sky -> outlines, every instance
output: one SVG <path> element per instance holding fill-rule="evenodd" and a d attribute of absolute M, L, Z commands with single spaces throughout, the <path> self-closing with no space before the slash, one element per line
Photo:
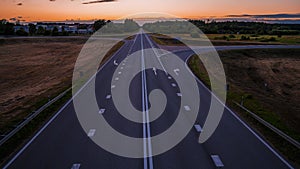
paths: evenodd
<path fill-rule="evenodd" d="M 67 19 L 79 20 L 106 19 L 116 19 L 125 17 L 132 14 L 146 12 L 161 12 L 170 14 L 182 18 L 220 17 L 228 15 L 238 15 L 247 14 L 254 15 L 273 14 L 284 13 L 293 14 L 300 13 L 300 0 L 115 0 L 99 0 L 101 2 L 94 3 L 90 3 L 98 0 L 1 0 L 0 11 L 0 18 L 8 19 L 12 19 L 14 18 L 25 21 L 63 21 Z M 104 1 L 111 1 L 109 2 L 102 2 Z"/>

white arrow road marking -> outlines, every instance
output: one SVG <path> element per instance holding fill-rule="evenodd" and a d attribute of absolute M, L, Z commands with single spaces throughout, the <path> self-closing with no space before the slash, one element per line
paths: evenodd
<path fill-rule="evenodd" d="M 180 69 L 174 69 L 174 72 L 178 77 Z"/>
<path fill-rule="evenodd" d="M 191 110 L 189 106 L 184 106 L 184 107 L 186 111 L 190 111 Z"/>
<path fill-rule="evenodd" d="M 105 111 L 105 109 L 100 109 L 99 112 L 99 114 L 103 114 Z"/>
<path fill-rule="evenodd" d="M 219 156 L 217 155 L 211 155 L 211 157 L 214 162 L 217 168 L 218 167 L 224 167 L 224 165 Z"/>
<path fill-rule="evenodd" d="M 111 97 L 111 95 L 107 95 L 106 98 L 106 99 L 110 99 Z"/>
<path fill-rule="evenodd" d="M 170 84 L 174 87 L 176 87 L 176 84 L 174 83 Z"/>
<path fill-rule="evenodd" d="M 114 65 L 118 66 L 118 64 L 116 60 L 114 60 Z"/>
<path fill-rule="evenodd" d="M 156 76 L 157 74 L 156 69 L 157 68 L 153 67 L 153 71 Z"/>
<path fill-rule="evenodd" d="M 182 94 L 181 93 L 177 93 L 177 96 L 182 97 Z"/>
<path fill-rule="evenodd" d="M 90 129 L 90 131 L 88 133 L 88 137 L 90 137 L 94 136 L 96 130 L 94 129 Z"/>
<path fill-rule="evenodd" d="M 202 129 L 200 125 L 196 124 L 195 126 L 194 124 L 194 128 L 195 128 L 197 132 L 202 132 Z"/>
<path fill-rule="evenodd" d="M 77 164 L 73 164 L 71 168 L 72 169 L 79 169 L 81 165 L 82 164 L 75 163 Z"/>

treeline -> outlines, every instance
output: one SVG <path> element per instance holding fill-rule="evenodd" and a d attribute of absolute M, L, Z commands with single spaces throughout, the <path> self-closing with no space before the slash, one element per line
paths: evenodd
<path fill-rule="evenodd" d="M 259 22 L 240 22 L 236 21 L 220 22 L 210 22 L 208 23 L 202 20 L 189 20 L 189 22 L 185 21 L 163 21 L 152 23 L 147 23 L 143 25 L 143 28 L 149 31 L 155 32 L 166 33 L 179 33 L 177 34 L 184 33 L 195 34 L 196 31 L 195 26 L 200 29 L 203 33 L 208 34 L 243 34 L 266 35 L 300 35 L 300 24 L 271 24 Z"/>
<path fill-rule="evenodd" d="M 130 19 L 125 19 L 124 23 L 112 23 L 112 22 L 103 27 L 100 32 L 103 33 L 121 33 L 132 32 L 137 31 L 140 27 L 134 20 Z"/>
<path fill-rule="evenodd" d="M 14 28 L 15 24 L 11 23 L 4 19 L 3 19 L 1 20 L 0 21 L 0 35 L 13 35 L 14 33 Z"/>
<path fill-rule="evenodd" d="M 12 23 L 4 19 L 0 20 L 0 35 L 6 35 L 29 36 L 27 35 L 36 36 L 34 35 L 43 36 L 68 36 L 69 34 L 74 35 L 82 33 L 81 31 L 85 30 L 84 34 L 90 34 L 95 32 L 101 29 L 101 33 L 120 33 L 136 31 L 140 28 L 136 22 L 131 19 L 127 19 L 122 23 L 114 23 L 109 20 L 103 20 L 103 19 L 95 21 L 93 24 L 81 24 L 77 23 L 73 24 L 57 23 L 38 23 L 36 24 L 30 23 L 27 25 L 22 25 L 18 23 Z M 106 27 L 102 27 L 106 25 Z"/>
<path fill-rule="evenodd" d="M 235 21 L 219 22 L 215 22 L 205 23 L 204 21 L 200 20 L 188 20 L 195 25 L 202 31 L 205 33 L 210 34 L 237 34 L 235 33 L 244 34 L 266 35 L 299 35 L 300 33 L 300 24 L 271 24 L 260 22 L 241 22 Z"/>

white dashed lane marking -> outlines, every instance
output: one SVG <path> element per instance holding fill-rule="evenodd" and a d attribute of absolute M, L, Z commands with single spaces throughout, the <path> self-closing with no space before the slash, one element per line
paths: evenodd
<path fill-rule="evenodd" d="M 99 114 L 103 114 L 105 111 L 105 109 L 100 109 L 99 112 Z"/>
<path fill-rule="evenodd" d="M 95 129 L 90 129 L 90 131 L 88 133 L 88 137 L 90 137 L 94 136 L 94 135 L 96 131 Z"/>
<path fill-rule="evenodd" d="M 177 96 L 182 97 L 182 94 L 181 93 L 177 93 Z"/>
<path fill-rule="evenodd" d="M 172 77 L 170 76 L 168 76 L 168 79 L 172 79 Z"/>
<path fill-rule="evenodd" d="M 155 67 L 153 67 L 153 71 L 156 76 L 157 74 L 157 72 Z"/>
<path fill-rule="evenodd" d="M 176 87 L 176 84 L 174 83 L 170 84 L 174 87 Z"/>
<path fill-rule="evenodd" d="M 115 79 L 116 81 L 120 79 L 118 78 L 117 76 Z"/>
<path fill-rule="evenodd" d="M 180 69 L 174 69 L 174 73 L 178 76 L 179 75 L 178 71 L 179 73 Z"/>
<path fill-rule="evenodd" d="M 214 162 L 217 168 L 218 167 L 223 167 L 224 165 L 219 156 L 217 155 L 211 155 L 211 157 Z"/>
<path fill-rule="evenodd" d="M 115 61 L 117 60 L 114 60 L 114 65 L 118 66 L 117 65 L 119 64 Z"/>
<path fill-rule="evenodd" d="M 194 128 L 195 128 L 197 132 L 202 132 L 202 129 L 200 125 L 196 124 L 195 123 Z"/>
<path fill-rule="evenodd" d="M 191 110 L 189 106 L 184 106 L 184 107 L 186 111 L 190 111 Z"/>
<path fill-rule="evenodd" d="M 111 88 L 115 88 L 117 86 L 113 85 L 112 84 Z"/>
<path fill-rule="evenodd" d="M 121 74 L 123 72 L 118 72 L 118 74 Z"/>
<path fill-rule="evenodd" d="M 106 98 L 106 99 L 110 99 L 111 97 L 111 95 L 107 95 Z"/>
<path fill-rule="evenodd" d="M 77 164 L 73 164 L 71 168 L 72 169 L 79 169 L 81 165 L 82 164 L 75 163 Z"/>

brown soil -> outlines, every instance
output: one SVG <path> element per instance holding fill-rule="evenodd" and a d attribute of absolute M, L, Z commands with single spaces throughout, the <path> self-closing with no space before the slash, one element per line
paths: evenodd
<path fill-rule="evenodd" d="M 72 72 L 75 61 L 83 45 L 87 39 L 85 38 L 52 38 L 48 39 L 44 38 L 39 39 L 34 38 L 32 39 L 0 39 L 0 72 L 1 76 L 0 81 L 0 134 L 7 132 L 12 125 L 14 125 L 20 121 L 31 112 L 33 108 L 32 106 L 43 99 L 54 96 L 71 85 Z"/>

